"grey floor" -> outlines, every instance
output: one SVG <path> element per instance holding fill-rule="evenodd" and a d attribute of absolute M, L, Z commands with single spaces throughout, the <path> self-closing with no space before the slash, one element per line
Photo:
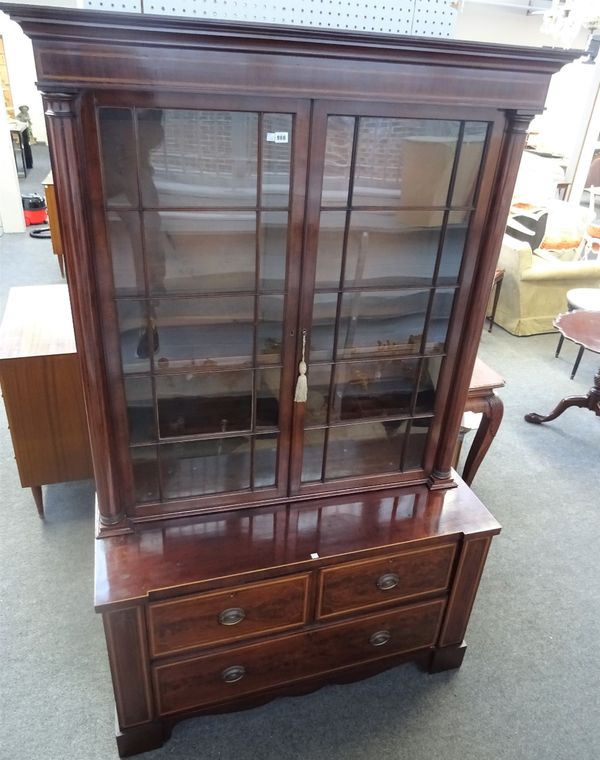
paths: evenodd
<path fill-rule="evenodd" d="M 576 348 L 567 343 L 559 360 L 554 358 L 555 336 L 515 338 L 498 328 L 483 334 L 480 355 L 507 378 L 502 392 L 506 419 L 472 486 L 505 529 L 493 546 L 468 630 L 468 652 L 460 671 L 428 677 L 410 664 L 354 685 L 327 688 L 303 698 L 283 699 L 245 713 L 190 720 L 179 725 L 165 748 L 142 756 L 151 760 L 167 758 L 214 760 L 324 759 L 329 760 L 598 760 L 600 756 L 600 561 L 597 556 L 600 527 L 600 420 L 588 411 L 571 410 L 549 426 L 535 427 L 523 422 L 524 412 L 547 412 L 563 395 L 587 392 L 599 359 L 587 351 L 574 382 L 568 379 Z M 115 757 L 113 700 L 100 621 L 92 609 L 93 490 L 87 482 L 46 487 L 47 520 L 39 521 L 30 493 L 20 487 L 5 421 L 0 419 L 0 518 L 2 647 L 0 757 L 13 760 L 109 760 Z M 5 235 L 0 238 L 0 307 L 10 286 L 61 282 L 60 274 L 48 243 L 22 235 Z M 44 162 L 40 154 L 26 188 L 40 181 Z"/>

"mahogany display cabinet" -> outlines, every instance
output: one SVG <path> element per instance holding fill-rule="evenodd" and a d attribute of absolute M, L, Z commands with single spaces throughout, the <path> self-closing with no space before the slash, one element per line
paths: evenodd
<path fill-rule="evenodd" d="M 176 720 L 193 715 L 237 709 L 338 681 L 357 679 L 407 660 L 419 661 L 432 672 L 461 665 L 464 634 L 491 539 L 500 526 L 450 468 L 528 121 L 542 110 L 550 78 L 573 54 L 548 50 L 317 30 L 3 5 L 33 41 L 40 87 L 44 95 L 61 226 L 89 422 L 97 492 L 96 607 L 103 615 L 117 710 L 119 751 L 123 756 L 161 745 Z"/>

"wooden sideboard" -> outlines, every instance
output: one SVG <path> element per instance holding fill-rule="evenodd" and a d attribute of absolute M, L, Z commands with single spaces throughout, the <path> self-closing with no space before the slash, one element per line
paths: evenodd
<path fill-rule="evenodd" d="M 44 188 L 52 246 L 53 253 L 56 254 L 62 277 L 65 277 L 64 256 L 64 249 L 60 230 L 56 196 L 52 172 L 50 172 L 46 177 L 42 183 Z"/>
<path fill-rule="evenodd" d="M 31 487 L 40 518 L 44 515 L 42 485 L 93 477 L 87 423 L 80 376 L 79 361 L 75 346 L 69 297 L 66 284 L 11 288 L 0 330 L 0 381 L 17 465 L 22 486 Z"/>

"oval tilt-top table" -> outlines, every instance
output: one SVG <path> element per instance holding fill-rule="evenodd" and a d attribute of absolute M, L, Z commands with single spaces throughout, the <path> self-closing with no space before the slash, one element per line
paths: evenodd
<path fill-rule="evenodd" d="M 600 353 L 600 311 L 587 311 L 581 310 L 559 315 L 553 323 L 563 336 L 582 346 L 596 353 Z M 542 416 L 535 413 L 525 414 L 525 420 L 530 423 L 539 424 L 557 419 L 566 409 L 573 407 L 586 408 L 600 416 L 600 367 L 595 375 L 594 384 L 586 396 L 572 396 L 562 399 L 548 416 Z"/>

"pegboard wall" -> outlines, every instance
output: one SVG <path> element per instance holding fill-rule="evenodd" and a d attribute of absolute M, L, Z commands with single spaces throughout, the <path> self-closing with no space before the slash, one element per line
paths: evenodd
<path fill-rule="evenodd" d="M 278 3 L 268 0 L 84 0 L 84 7 L 98 10 L 130 12 L 249 22 L 257 22 L 393 34 L 444 37 L 453 37 L 457 18 L 456 0 L 282 0 Z"/>

